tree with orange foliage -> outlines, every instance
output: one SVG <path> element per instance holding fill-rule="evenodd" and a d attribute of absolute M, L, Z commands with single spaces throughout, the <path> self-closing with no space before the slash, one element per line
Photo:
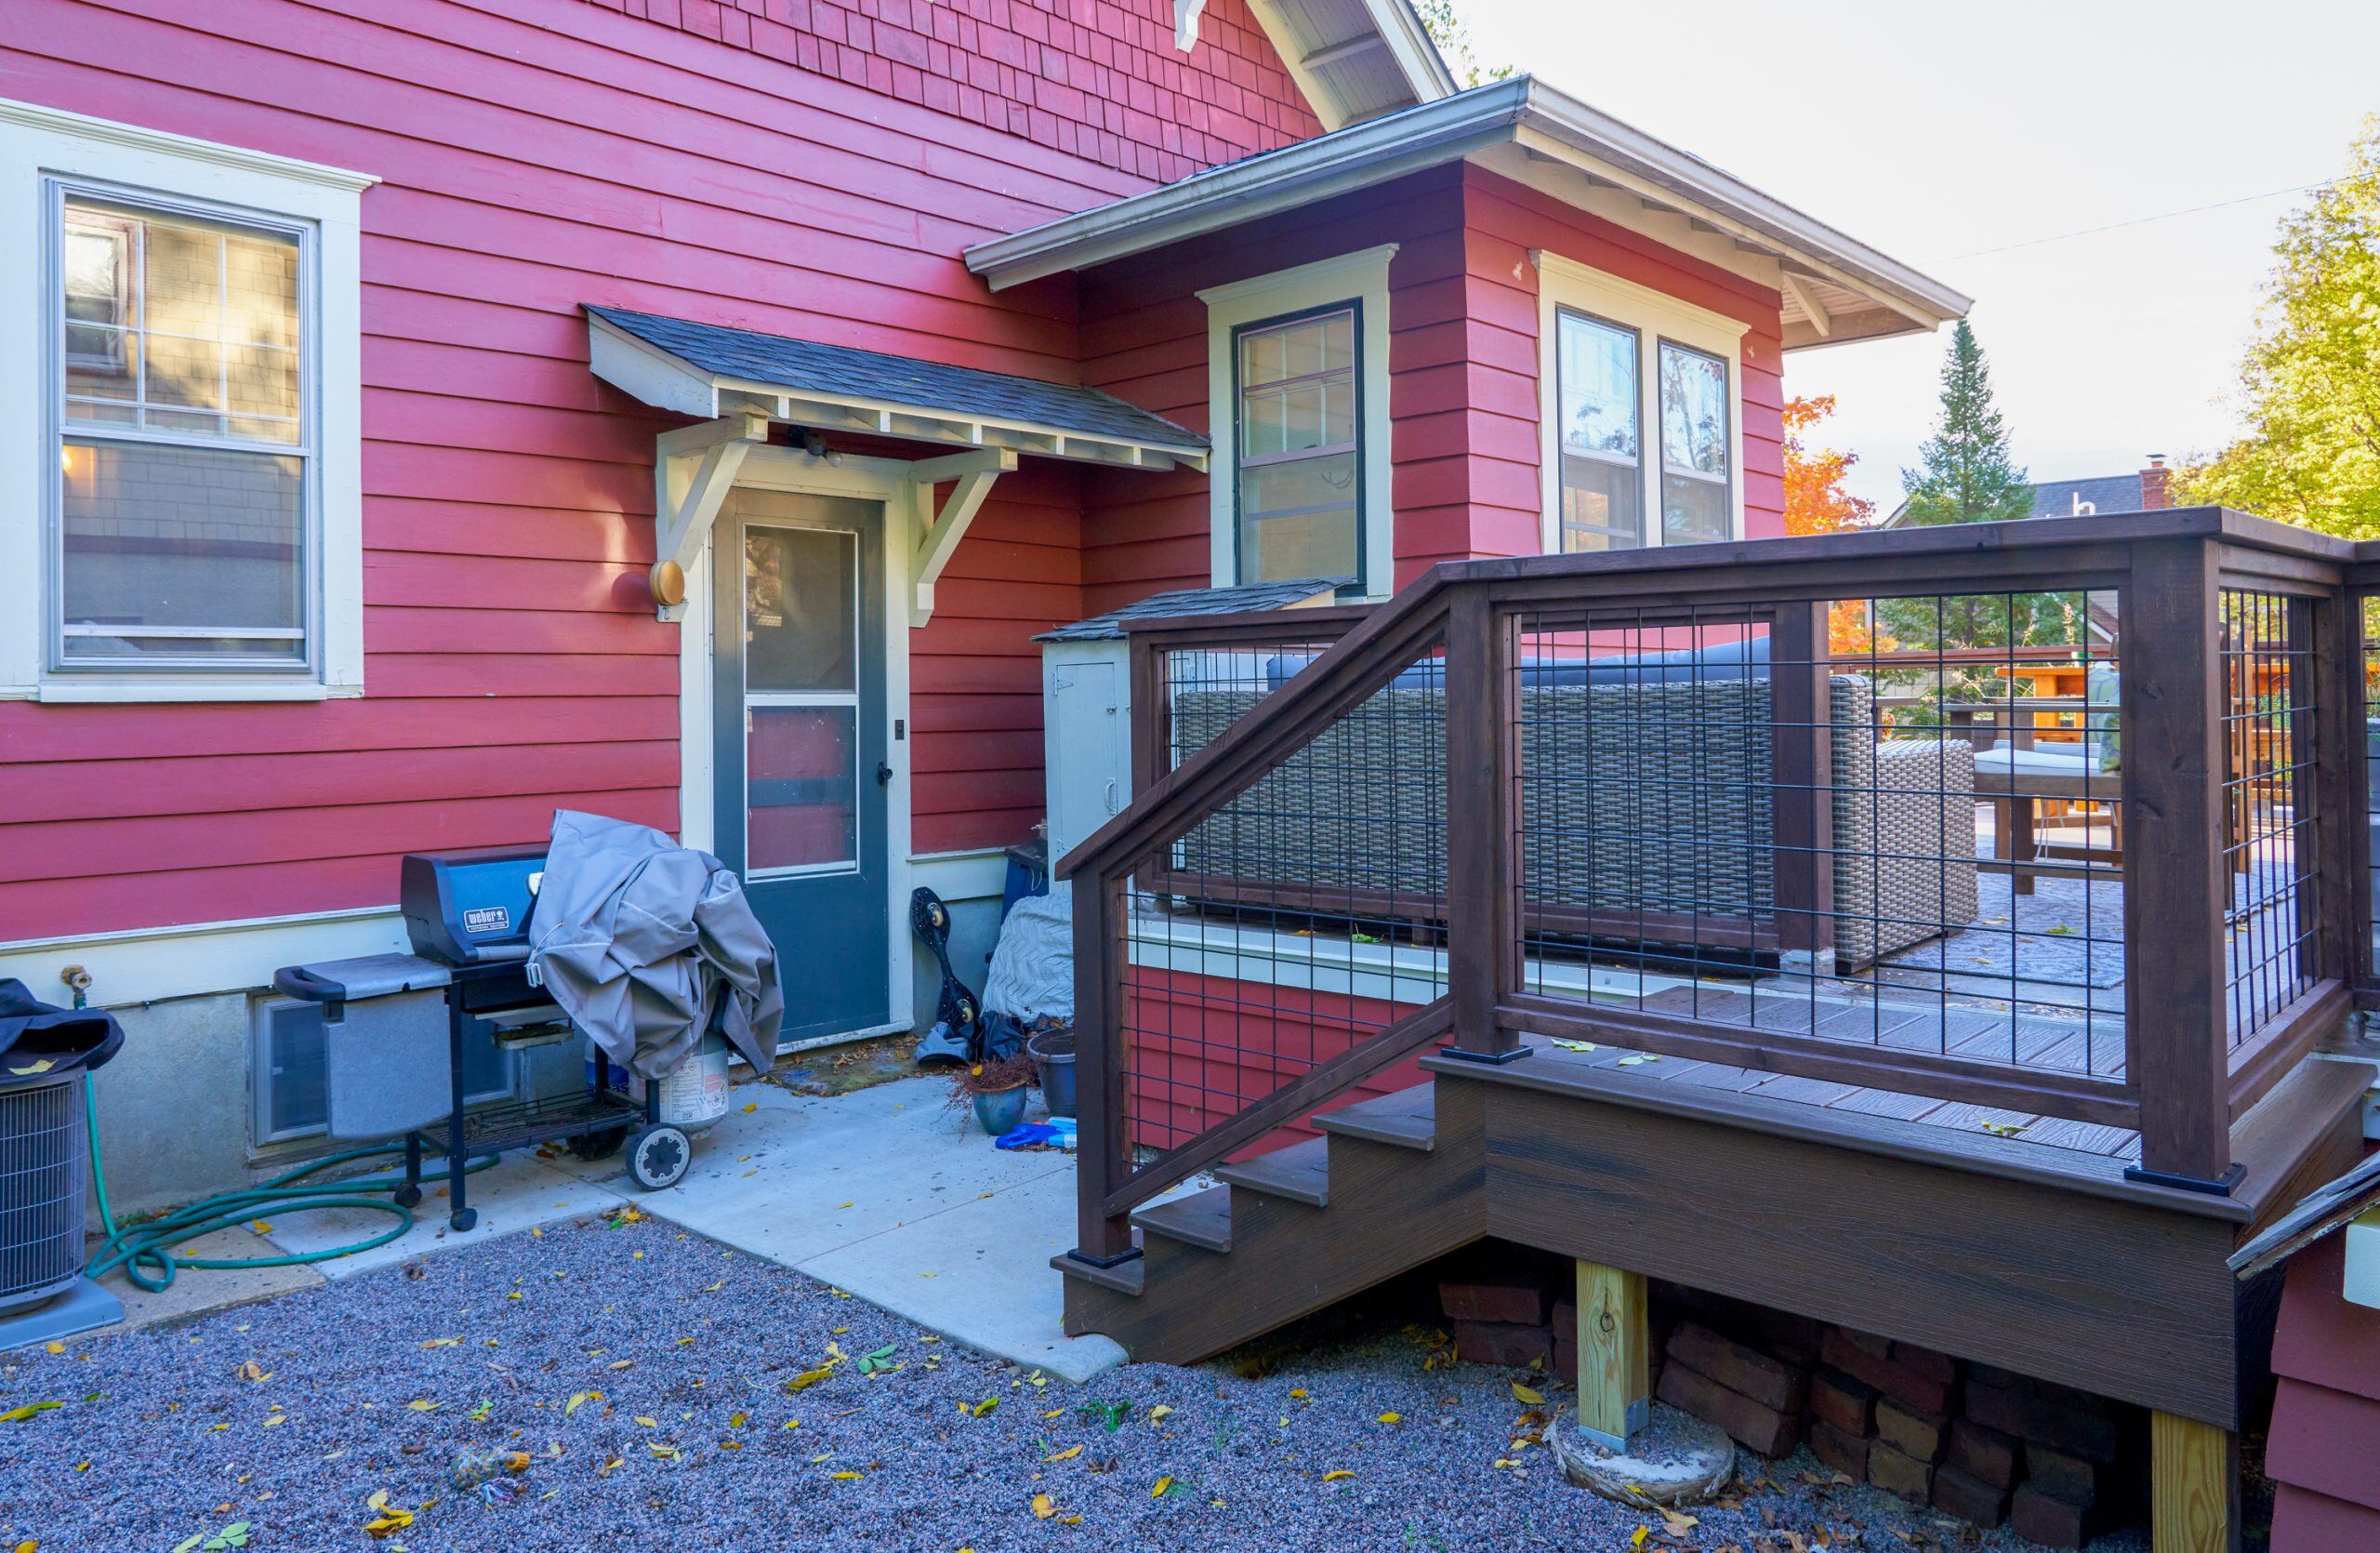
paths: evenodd
<path fill-rule="evenodd" d="M 1783 408 L 1785 525 L 1788 536 L 1822 535 L 1863 528 L 1873 522 L 1874 502 L 1849 494 L 1843 480 L 1858 459 L 1858 454 L 1831 448 L 1810 450 L 1804 436 L 1834 412 L 1836 401 L 1832 395 L 1795 396 Z M 1875 641 L 1864 601 L 1846 600 L 1834 603 L 1830 612 L 1830 643 L 1836 655 L 1865 653 L 1871 647 L 1890 648 L 1890 641 Z"/>

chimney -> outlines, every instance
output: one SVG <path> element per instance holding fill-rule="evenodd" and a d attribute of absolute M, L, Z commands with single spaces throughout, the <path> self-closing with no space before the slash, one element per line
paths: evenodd
<path fill-rule="evenodd" d="M 2140 471 L 2141 491 L 2140 507 L 2141 511 L 2152 511 L 2169 508 L 2173 505 L 2169 488 L 2170 471 L 2167 468 L 2163 454 L 2148 455 L 2148 466 Z"/>

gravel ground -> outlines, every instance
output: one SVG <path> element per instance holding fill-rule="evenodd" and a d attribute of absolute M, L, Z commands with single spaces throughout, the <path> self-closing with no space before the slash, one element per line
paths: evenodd
<path fill-rule="evenodd" d="M 1967 1545 L 1973 1535 L 1863 1489 L 1837 1485 L 1805 1455 L 1773 1465 L 1743 1495 L 1675 1528 L 1567 1485 L 1541 1449 L 1514 1450 L 1515 1374 L 1472 1366 L 1425 1371 L 1427 1337 L 1363 1321 L 1262 1364 L 1131 1365 L 1075 1388 L 977 1356 L 802 1277 L 648 1219 L 613 1228 L 601 1219 L 510 1238 L 177 1325 L 11 1354 L 0 1362 L 0 1410 L 60 1404 L 0 1425 L 0 1546 L 32 1539 L 42 1549 L 165 1550 L 242 1520 L 254 1549 L 943 1548 L 1624 1547 L 1649 1519 L 1646 1546 L 1800 1550 L 1788 1531 L 1837 1549 Z M 463 1450 L 526 1452 L 509 1504 L 450 1485 L 450 1461 Z M 878 1354 L 896 1369 L 863 1375 L 860 1360 Z M 411 1521 L 375 1512 L 374 1494 Z"/>

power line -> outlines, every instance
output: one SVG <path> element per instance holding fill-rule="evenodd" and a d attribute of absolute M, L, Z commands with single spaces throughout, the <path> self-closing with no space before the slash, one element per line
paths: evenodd
<path fill-rule="evenodd" d="M 2338 179 L 2326 179 L 2318 182 L 2258 193 L 2009 244 L 1924 261 L 1932 264 L 1993 255 L 2116 231 L 2287 195 L 2329 188 Z"/>

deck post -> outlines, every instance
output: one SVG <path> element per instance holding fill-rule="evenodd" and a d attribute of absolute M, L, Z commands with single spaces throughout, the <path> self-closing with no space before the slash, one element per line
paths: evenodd
<path fill-rule="evenodd" d="M 2233 1553 L 2240 1547 L 2239 1480 L 2236 1436 L 2219 1427 L 2162 1412 L 2151 1412 L 2152 1544 L 2155 1553 Z"/>
<path fill-rule="evenodd" d="M 1520 951 L 1515 887 L 1519 820 L 1516 706 L 1509 666 L 1514 663 L 1517 620 L 1497 610 L 1484 588 L 1472 584 L 1451 599 L 1446 629 L 1446 856 L 1449 998 L 1454 1016 L 1448 1055 L 1498 1064 L 1527 1055 L 1515 1031 L 1502 1028 L 1498 1008 L 1517 984 Z"/>
<path fill-rule="evenodd" d="M 1576 1308 L 1578 1327 L 1578 1420 L 1583 1435 L 1609 1451 L 1624 1451 L 1629 1438 L 1646 1425 L 1649 1413 L 1649 1340 L 1646 1282 L 1645 1275 L 1580 1259 L 1576 1264 Z"/>
<path fill-rule="evenodd" d="M 1078 1243 L 1070 1255 L 1095 1266 L 1113 1266 L 1137 1256 L 1128 1214 L 1108 1214 L 1105 1201 L 1129 1177 L 1130 1123 L 1126 1111 L 1127 1062 L 1124 1049 L 1123 923 L 1120 885 L 1094 870 L 1078 874 L 1073 881 L 1073 939 L 1077 1023 Z"/>
<path fill-rule="evenodd" d="M 2226 853 L 2223 663 L 2219 660 L 2217 550 L 2200 537 L 2145 541 L 2134 547 L 2131 577 L 2121 601 L 2122 797 L 2125 835 L 2123 896 L 2128 1070 L 2138 1089 L 2143 1161 L 2126 1175 L 2164 1185 L 2226 1194 L 2237 1175 L 2230 1157 L 2226 914 L 2231 893 Z"/>

